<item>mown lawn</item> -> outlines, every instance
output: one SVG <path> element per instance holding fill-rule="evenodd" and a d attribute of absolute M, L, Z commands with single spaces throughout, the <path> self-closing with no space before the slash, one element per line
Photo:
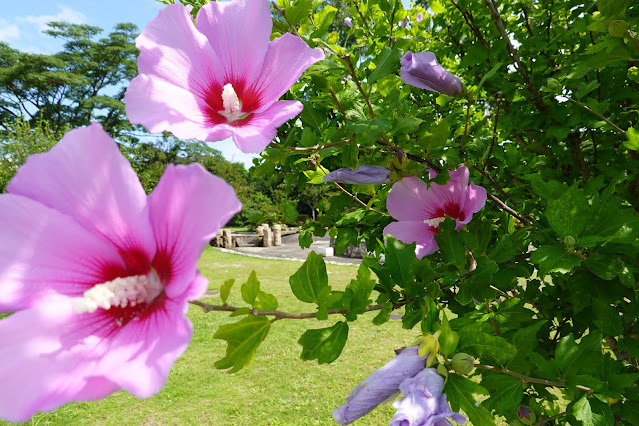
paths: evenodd
<path fill-rule="evenodd" d="M 51 413 L 38 413 L 28 424 L 82 425 L 87 424 L 201 424 L 226 425 L 333 425 L 331 410 L 339 405 L 358 382 L 393 356 L 392 348 L 412 344 L 418 332 L 402 330 L 400 321 L 392 321 L 379 327 L 370 323 L 375 314 L 370 312 L 351 326 L 348 343 L 341 357 L 331 365 L 319 365 L 315 362 L 303 362 L 299 357 L 301 347 L 296 342 L 307 328 L 319 328 L 332 325 L 339 318 L 331 317 L 329 321 L 305 320 L 284 320 L 274 323 L 269 336 L 259 349 L 252 364 L 234 375 L 215 369 L 213 363 L 224 356 L 226 342 L 211 338 L 218 325 L 237 320 L 222 312 L 203 313 L 197 306 L 191 306 L 189 316 L 194 324 L 194 337 L 187 351 L 175 364 L 163 389 L 152 398 L 141 400 L 121 391 L 101 401 L 69 404 Z M 300 266 L 301 262 L 252 258 L 207 248 L 200 260 L 200 270 L 210 281 L 209 290 L 217 290 L 227 278 L 237 278 L 228 303 L 242 305 L 239 287 L 248 277 L 251 270 L 256 270 L 263 290 L 275 294 L 280 301 L 280 309 L 295 312 L 313 311 L 313 306 L 297 301 L 289 290 L 288 277 Z M 348 265 L 328 265 L 329 283 L 333 288 L 343 288 L 355 276 L 357 267 Z M 381 407 L 356 424 L 361 425 L 386 425 L 394 410 L 389 404 Z M 206 300 L 211 303 L 222 303 L 216 296 Z"/>

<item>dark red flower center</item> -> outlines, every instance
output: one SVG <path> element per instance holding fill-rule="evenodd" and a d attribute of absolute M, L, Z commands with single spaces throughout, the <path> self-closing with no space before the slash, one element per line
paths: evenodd
<path fill-rule="evenodd" d="M 222 86 L 219 82 L 212 82 L 204 89 L 203 98 L 206 104 L 202 111 L 205 114 L 206 124 L 213 125 L 225 123 L 236 127 L 245 125 L 252 120 L 252 112 L 261 107 L 261 98 L 260 94 L 250 87 L 242 80 L 233 79 L 225 82 Z"/>

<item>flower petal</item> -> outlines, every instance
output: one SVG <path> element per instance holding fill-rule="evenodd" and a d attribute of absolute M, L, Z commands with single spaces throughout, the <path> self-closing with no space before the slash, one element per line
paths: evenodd
<path fill-rule="evenodd" d="M 466 195 L 466 199 L 463 210 L 466 219 L 458 221 L 458 226 L 468 223 L 472 218 L 473 213 L 479 212 L 485 205 L 487 198 L 487 193 L 485 188 L 478 186 L 471 182 L 467 189 Z"/>
<path fill-rule="evenodd" d="M 427 185 L 422 180 L 416 177 L 407 177 L 393 185 L 391 190 L 387 198 L 387 208 L 391 216 L 397 220 L 417 221 L 418 220 L 423 222 L 427 218 L 423 210 L 424 201 L 422 200 L 426 197 Z"/>
<path fill-rule="evenodd" d="M 308 67 L 325 58 L 322 49 L 311 49 L 302 39 L 288 33 L 275 39 L 270 43 L 259 78 L 255 86 L 256 92 L 260 94 L 261 106 L 256 112 L 261 112 L 268 108 L 285 93 L 286 93 Z"/>
<path fill-rule="evenodd" d="M 165 290 L 170 299 L 187 291 L 197 273 L 195 265 L 202 251 L 219 229 L 241 209 L 241 203 L 237 198 L 232 187 L 223 180 L 210 174 L 198 164 L 187 166 L 177 166 L 169 165 L 155 189 L 148 199 L 152 226 L 154 231 L 157 247 L 157 254 L 153 262 L 153 266 L 162 280 L 167 283 Z"/>
<path fill-rule="evenodd" d="M 187 307 L 187 301 L 180 297 L 176 300 L 168 298 L 161 301 L 162 305 L 157 307 L 149 314 L 139 320 L 129 322 L 110 337 L 108 351 L 99 362 L 93 374 L 104 377 L 138 397 L 145 398 L 157 393 L 164 385 L 170 370 L 176 359 L 185 351 L 191 338 L 192 332 L 192 326 L 190 320 L 184 317 Z"/>
<path fill-rule="evenodd" d="M 420 221 L 400 221 L 396 222 L 393 222 L 386 226 L 382 234 L 390 234 L 395 238 L 407 244 L 414 242 L 416 242 L 416 256 L 420 259 L 427 255 L 434 253 L 438 250 L 438 245 L 429 226 Z"/>
<path fill-rule="evenodd" d="M 125 266 L 116 248 L 106 240 L 82 227 L 71 218 L 30 199 L 10 194 L 2 194 L 0 198 L 0 232 L 2 236 L 0 247 L 0 312 L 13 311 L 30 307 L 40 298 L 51 293 L 79 296 L 92 285 L 112 278 L 125 270 Z"/>
<path fill-rule="evenodd" d="M 428 192 L 424 198 L 423 202 L 425 206 L 428 218 L 430 219 L 447 215 L 457 220 L 462 221 L 466 219 L 463 214 L 466 200 L 466 191 L 468 187 L 469 172 L 466 166 L 461 165 L 458 169 L 449 172 L 451 177 L 444 185 L 433 183 L 429 186 Z"/>
<path fill-rule="evenodd" d="M 156 17 L 146 26 L 136 40 L 136 46 L 141 52 L 138 58 L 138 70 L 140 75 L 152 76 L 189 91 L 204 96 L 208 84 L 216 79 L 221 77 L 222 71 L 219 58 L 206 36 L 200 33 L 194 26 L 190 12 L 193 6 L 187 6 L 177 3 L 163 8 Z M 135 79 L 131 84 L 138 84 Z"/>
<path fill-rule="evenodd" d="M 145 193 L 135 173 L 114 142 L 99 124 L 95 123 L 90 126 L 73 130 L 67 133 L 60 142 L 47 153 L 32 155 L 20 169 L 7 188 L 10 193 L 25 196 L 72 217 L 80 224 L 86 228 L 102 235 L 124 252 L 144 253 L 150 260 L 154 253 L 154 240 L 148 217 L 148 210 Z"/>
<path fill-rule="evenodd" d="M 211 2 L 204 5 L 198 12 L 195 25 L 198 30 L 207 37 L 216 53 L 222 67 L 224 83 L 239 81 L 244 81 L 250 84 L 256 81 L 258 76 L 262 71 L 262 64 L 268 48 L 272 27 L 272 22 L 268 2 L 264 0 L 234 0 L 230 2 Z"/>
<path fill-rule="evenodd" d="M 207 119 L 204 113 L 207 107 L 205 102 L 197 95 L 191 92 L 162 79 L 141 74 L 134 79 L 129 86 L 125 95 L 126 110 L 129 120 L 134 124 L 141 124 L 152 133 L 160 133 L 168 130 L 180 139 L 197 139 L 201 141 L 211 140 L 209 136 L 212 130 L 210 126 L 205 125 Z M 215 140 L 220 140 L 231 136 L 230 132 L 225 136 Z"/>
<path fill-rule="evenodd" d="M 233 131 L 233 139 L 239 149 L 246 153 L 258 153 L 265 149 L 268 144 L 276 137 L 276 129 L 287 121 L 300 113 L 304 107 L 299 101 L 278 101 L 265 111 L 251 115 L 248 123 L 242 126 L 233 127 L 229 125 L 225 125 Z"/>
<path fill-rule="evenodd" d="M 64 335 L 70 332 L 76 325 L 77 315 L 73 313 L 69 299 L 60 296 L 50 298 L 34 307 L 13 314 L 7 318 L 0 320 L 0 339 L 3 343 L 0 347 L 0 417 L 13 422 L 26 421 L 37 411 L 49 411 L 71 401 L 85 401 L 103 398 L 118 389 L 117 385 L 102 377 L 93 377 L 94 364 L 105 351 L 104 339 L 94 336 L 86 336 L 77 344 L 70 346 L 64 345 Z"/>

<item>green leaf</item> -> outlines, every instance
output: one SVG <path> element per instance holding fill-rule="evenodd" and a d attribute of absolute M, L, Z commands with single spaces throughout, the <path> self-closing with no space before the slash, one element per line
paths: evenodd
<path fill-rule="evenodd" d="M 255 300 L 260 290 L 260 284 L 257 279 L 255 271 L 252 271 L 246 283 L 241 286 L 241 291 L 242 297 L 245 302 L 250 305 L 254 305 Z"/>
<path fill-rule="evenodd" d="M 340 355 L 346 343 L 348 336 L 349 327 L 347 322 L 340 321 L 330 327 L 319 329 L 307 330 L 301 337 L 298 342 L 303 347 L 300 359 L 309 360 L 317 359 L 319 364 L 330 363 L 337 359 Z"/>
<path fill-rule="evenodd" d="M 623 402 L 621 413 L 623 417 L 628 420 L 631 425 L 635 426 L 639 426 L 639 401 L 636 401 L 627 400 Z"/>
<path fill-rule="evenodd" d="M 277 299 L 274 295 L 267 293 L 263 291 L 259 291 L 257 297 L 255 304 L 255 308 L 261 310 L 272 310 L 277 309 L 278 305 Z"/>
<path fill-rule="evenodd" d="M 460 407 L 464 411 L 473 425 L 491 426 L 495 426 L 494 418 L 486 408 L 481 405 L 477 406 L 473 394 L 488 394 L 488 391 L 483 387 L 465 377 L 455 374 L 449 374 L 448 379 L 445 385 L 445 392 L 448 400 L 453 411 L 459 411 Z"/>
<path fill-rule="evenodd" d="M 486 80 L 492 77 L 499 69 L 503 64 L 503 62 L 498 62 L 495 66 L 484 75 L 480 81 L 477 87 L 477 91 L 478 90 L 482 87 Z"/>
<path fill-rule="evenodd" d="M 386 322 L 390 319 L 390 315 L 393 309 L 393 306 L 391 302 L 387 302 L 380 311 L 373 319 L 372 322 L 376 325 L 380 325 Z"/>
<path fill-rule="evenodd" d="M 574 184 L 570 189 L 563 194 L 559 199 L 550 203 L 546 211 L 546 215 L 549 222 L 554 231 L 562 237 L 569 235 L 576 239 L 586 226 L 588 222 L 588 202 L 582 190 L 578 189 Z"/>
<path fill-rule="evenodd" d="M 567 252 L 565 248 L 560 246 L 541 246 L 531 254 L 531 262 L 535 264 L 539 265 L 539 276 L 542 277 L 551 272 L 558 272 L 564 274 L 569 272 L 581 263 L 580 259 L 577 255 Z"/>
<path fill-rule="evenodd" d="M 443 355 L 447 356 L 453 353 L 457 347 L 460 337 L 459 333 L 451 329 L 445 312 L 444 310 L 443 314 L 443 318 L 441 324 L 441 333 L 438 339 L 440 345 L 440 349 Z"/>
<path fill-rule="evenodd" d="M 456 221 L 450 217 L 446 217 L 445 222 L 441 223 L 439 227 L 440 233 L 434 235 L 439 247 L 441 255 L 443 261 L 449 264 L 455 265 L 460 271 L 464 270 L 465 260 L 465 249 L 463 244 L 461 235 L 455 230 L 456 225 Z"/>
<path fill-rule="evenodd" d="M 595 324 L 601 329 L 602 333 L 608 336 L 620 336 L 623 332 L 623 322 L 618 309 L 613 307 L 609 304 L 600 299 L 593 299 L 593 308 L 596 318 Z"/>
<path fill-rule="evenodd" d="M 610 280 L 616 277 L 623 267 L 622 261 L 615 255 L 595 253 L 591 253 L 585 261 L 584 264 L 589 271 L 601 278 L 605 280 Z"/>
<path fill-rule="evenodd" d="M 289 279 L 291 290 L 298 299 L 304 302 L 311 303 L 317 303 L 319 294 L 323 288 L 328 286 L 328 278 L 325 263 L 321 256 L 311 251 L 308 256 L 306 261 L 302 265 Z"/>
<path fill-rule="evenodd" d="M 436 125 L 432 126 L 432 125 L 420 130 L 418 133 L 419 142 L 427 152 L 429 152 L 446 145 L 449 140 L 451 123 L 451 116 L 449 116 L 444 119 L 440 120 Z"/>
<path fill-rule="evenodd" d="M 283 218 L 285 222 L 289 222 L 290 223 L 295 222 L 299 214 L 298 214 L 297 210 L 293 204 L 289 201 L 289 200 L 285 199 L 282 202 L 282 206 Z"/>
<path fill-rule="evenodd" d="M 338 10 L 334 7 L 328 5 L 323 7 L 319 12 L 315 13 L 313 21 L 317 26 L 317 30 L 313 32 L 310 38 L 321 38 L 327 31 L 329 27 L 333 21 Z"/>
<path fill-rule="evenodd" d="M 271 322 L 266 316 L 249 316 L 235 323 L 220 326 L 213 336 L 214 339 L 219 339 L 226 340 L 228 344 L 225 357 L 215 362 L 215 367 L 219 369 L 226 369 L 231 368 L 230 372 L 236 372 L 252 361 L 257 349 L 266 337 L 270 329 Z"/>
<path fill-rule="evenodd" d="M 312 9 L 312 4 L 310 0 L 297 0 L 293 5 L 285 9 L 286 18 L 291 25 L 296 26 L 305 16 L 309 15 Z"/>
<path fill-rule="evenodd" d="M 489 375 L 485 375 L 482 380 L 482 385 L 486 387 L 490 392 L 490 398 L 483 403 L 488 410 L 495 410 L 500 413 L 506 412 L 510 410 L 516 410 L 522 400 L 523 394 L 523 389 L 521 380 L 512 376 L 501 374 L 493 374 Z"/>
<path fill-rule="evenodd" d="M 375 281 L 371 279 L 371 274 L 369 269 L 362 263 L 358 270 L 357 279 L 351 281 L 344 291 L 344 298 L 349 301 L 349 308 L 350 312 L 346 315 L 346 319 L 350 321 L 355 320 L 358 314 L 364 313 L 366 308 L 370 302 L 370 296 L 375 285 Z"/>
<path fill-rule="evenodd" d="M 367 82 L 371 84 L 375 83 L 377 80 L 397 71 L 400 66 L 400 59 L 402 55 L 401 50 L 394 48 L 384 47 L 375 62 L 376 67 L 367 78 Z"/>
<path fill-rule="evenodd" d="M 391 124 L 390 120 L 383 118 L 372 120 L 365 120 L 354 122 L 346 122 L 346 130 L 351 131 L 356 133 L 357 141 L 360 145 L 371 145 L 375 143 L 380 136 L 380 133 L 385 134 L 390 130 Z"/>
<path fill-rule="evenodd" d="M 389 236 L 386 243 L 386 252 L 385 263 L 395 283 L 402 287 L 407 287 L 413 279 L 413 274 L 411 266 L 416 258 L 414 244 L 406 244 Z"/>
<path fill-rule="evenodd" d="M 486 250 L 491 239 L 491 235 L 490 224 L 478 221 L 472 223 L 469 227 L 468 232 L 462 232 L 461 234 L 463 243 L 468 247 L 475 257 L 479 256 L 485 253 Z"/>
<path fill-rule="evenodd" d="M 344 167 L 353 168 L 357 167 L 358 163 L 359 149 L 358 145 L 355 143 L 350 143 L 342 146 L 342 164 Z"/>
<path fill-rule="evenodd" d="M 517 351 L 516 348 L 503 338 L 487 334 L 479 331 L 477 325 L 471 325 L 463 328 L 459 331 L 460 335 L 459 343 L 457 348 L 457 352 L 465 352 L 479 358 L 484 357 L 501 365 L 506 365 L 508 361 L 514 357 Z"/>
<path fill-rule="evenodd" d="M 627 138 L 627 139 L 623 144 L 626 148 L 631 150 L 638 151 L 639 151 L 639 131 L 636 129 L 632 127 L 627 130 L 625 134 Z"/>
<path fill-rule="evenodd" d="M 437 14 L 442 13 L 446 11 L 446 9 L 440 2 L 436 1 L 430 1 L 429 4 L 430 7 L 433 12 L 433 13 Z"/>
<path fill-rule="evenodd" d="M 615 424 L 614 416 L 609 405 L 602 402 L 596 398 L 588 398 L 585 394 L 581 399 L 574 404 L 572 408 L 572 413 L 576 419 L 581 421 L 584 426 L 609 426 Z"/>
<path fill-rule="evenodd" d="M 579 365 L 579 361 L 585 358 L 588 358 L 591 353 L 600 351 L 600 349 L 602 342 L 601 334 L 598 332 L 592 332 L 585 337 L 584 336 L 579 344 L 576 343 L 572 334 L 570 334 L 560 339 L 555 351 L 555 358 L 560 369 L 565 372 L 571 367 Z"/>
<path fill-rule="evenodd" d="M 224 282 L 220 288 L 220 296 L 223 304 L 226 304 L 228 298 L 230 294 L 231 289 L 235 281 L 235 279 L 229 279 Z"/>
<path fill-rule="evenodd" d="M 419 125 L 424 121 L 415 117 L 404 117 L 396 120 L 393 124 L 392 130 L 392 134 L 400 136 L 414 133 L 419 127 Z"/>

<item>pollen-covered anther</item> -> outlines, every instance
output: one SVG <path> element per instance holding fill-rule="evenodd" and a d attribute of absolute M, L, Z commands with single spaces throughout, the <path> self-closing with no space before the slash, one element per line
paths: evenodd
<path fill-rule="evenodd" d="M 424 220 L 424 223 L 432 227 L 433 227 L 437 228 L 441 223 L 445 221 L 445 217 L 437 217 L 439 218 L 428 219 Z"/>
<path fill-rule="evenodd" d="M 239 119 L 244 117 L 247 114 L 243 114 L 241 110 L 241 102 L 231 83 L 228 83 L 224 85 L 222 93 L 222 98 L 224 110 L 218 112 L 227 118 L 228 122 L 232 122 Z"/>
<path fill-rule="evenodd" d="M 119 278 L 104 283 L 98 284 L 83 293 L 83 297 L 77 297 L 72 299 L 72 306 L 75 312 L 80 313 L 93 313 L 99 308 L 107 310 L 113 307 L 125 308 L 129 306 L 133 307 L 139 304 L 146 303 L 148 304 L 160 294 L 162 290 L 162 286 L 155 272 L 152 272 L 148 275 L 142 275 Z"/>

